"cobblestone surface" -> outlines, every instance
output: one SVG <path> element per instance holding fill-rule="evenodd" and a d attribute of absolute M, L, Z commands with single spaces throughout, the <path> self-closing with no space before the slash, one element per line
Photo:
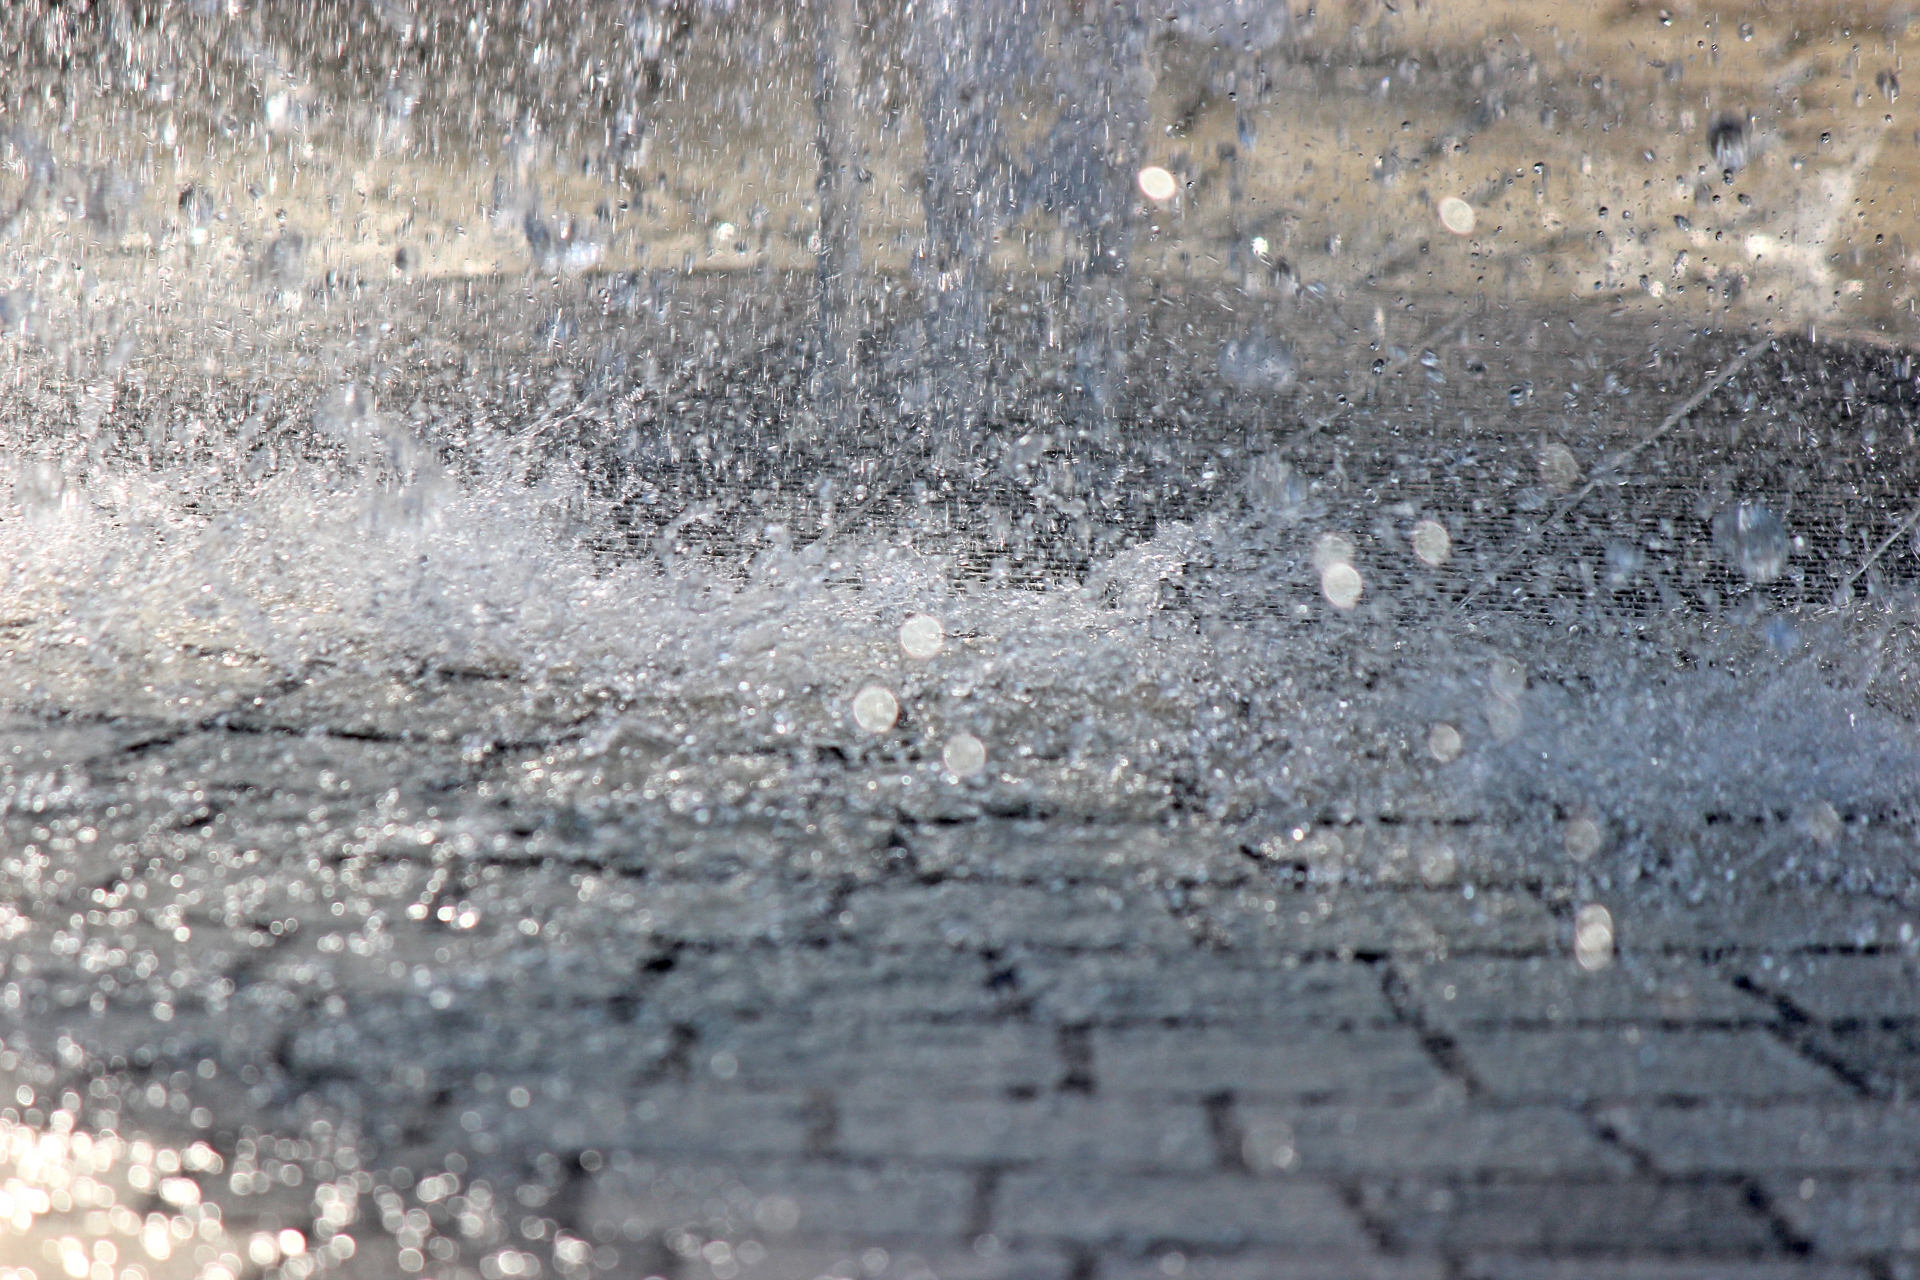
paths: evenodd
<path fill-rule="evenodd" d="M 7 916 L 7 1123 L 15 1134 L 71 1126 L 180 1150 L 204 1142 L 222 1169 L 171 1195 L 218 1205 L 226 1250 L 293 1227 L 316 1252 L 357 1236 L 350 1275 L 497 1274 L 516 1249 L 563 1273 L 735 1277 L 1469 1277 L 1896 1277 L 1920 1259 L 1920 1124 L 1908 1103 L 1919 971 L 1901 906 L 1755 886 L 1681 910 L 1647 896 L 1615 895 L 1618 955 L 1595 972 L 1576 964 L 1566 903 L 1551 889 L 1462 874 L 1444 888 L 1308 884 L 1225 827 L 1054 830 L 1004 818 L 854 842 L 747 879 L 662 855 L 619 861 L 506 859 L 454 867 L 419 844 L 321 866 L 269 850 L 321 806 L 273 788 L 274 760 L 327 756 L 348 785 L 325 806 L 367 840 L 384 806 L 352 798 L 411 749 L 305 736 L 264 752 L 253 735 L 15 719 L 6 728 L 14 759 L 34 750 L 43 773 L 85 769 L 91 790 L 55 822 L 15 808 L 5 816 L 10 877 L 56 849 L 84 871 L 46 872 L 39 920 Z M 177 918 L 141 910 L 138 887 L 174 877 L 200 887 L 199 903 Z M 34 1229 L 48 1241 L 86 1235 L 85 1209 L 73 1198 Z M 334 903 L 383 901 L 382 924 L 341 932 Z M 354 1199 L 352 1219 L 325 1226 L 315 1188 Z M 122 1160 L 123 1204 L 140 1204 L 141 1166 Z M 176 808 L 140 785 L 176 778 Z M 156 1002 L 138 970 L 174 977 Z"/>

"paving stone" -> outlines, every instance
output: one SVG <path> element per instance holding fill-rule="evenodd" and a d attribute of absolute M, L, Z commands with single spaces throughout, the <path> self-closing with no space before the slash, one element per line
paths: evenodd
<path fill-rule="evenodd" d="M 1529 894 L 1487 889 L 1468 899 L 1459 889 L 1439 891 L 1346 889 L 1322 891 L 1264 890 L 1249 888 L 1220 891 L 1195 904 L 1197 916 L 1231 946 L 1254 953 L 1330 955 L 1369 954 L 1425 957 L 1465 952 L 1540 953 L 1559 948 L 1560 927 L 1543 905 Z"/>
<path fill-rule="evenodd" d="M 707 1020 L 717 1015 L 837 1021 L 908 1016 L 929 1018 L 984 1017 L 1002 1007 L 1005 993 L 988 986 L 993 970 L 984 959 L 944 951 L 880 952 L 843 945 L 818 948 L 763 948 L 710 952 L 689 950 L 668 959 L 672 967 L 649 983 L 644 1000 L 664 1017 L 675 1020 Z"/>
<path fill-rule="evenodd" d="M 625 911 L 631 926 L 639 933 L 670 941 L 728 945 L 756 942 L 776 944 L 798 940 L 818 925 L 825 904 L 786 892 L 770 880 L 755 880 L 736 885 L 665 883 L 639 886 L 620 895 L 631 899 L 631 906 L 612 901 L 603 910 Z"/>
<path fill-rule="evenodd" d="M 998 1164 L 1016 1163 L 1126 1171 L 1203 1171 L 1216 1165 L 1216 1154 L 1207 1118 L 1198 1105 L 1143 1108 L 1119 1099 L 1055 1096 L 1031 1102 L 944 1102 L 930 1099 L 883 1102 L 866 1098 L 849 1099 L 838 1115 L 838 1146 L 850 1155 L 910 1159 L 924 1163 L 959 1161 Z"/>
<path fill-rule="evenodd" d="M 1616 946 L 1623 951 L 1653 951 L 1692 955 L 1864 947 L 1897 943 L 1903 925 L 1920 931 L 1920 912 L 1877 899 L 1837 893 L 1743 887 L 1733 892 L 1714 892 L 1697 902 L 1658 890 L 1599 895 L 1614 917 Z"/>
<path fill-rule="evenodd" d="M 1416 1259 L 1344 1252 L 1317 1258 L 1294 1253 L 1254 1248 L 1223 1255 L 1189 1255 L 1177 1250 L 1155 1251 L 1147 1257 L 1108 1254 L 1099 1260 L 1099 1280 L 1441 1280 L 1449 1274 L 1445 1263 L 1437 1259 Z"/>
<path fill-rule="evenodd" d="M 1102 886 L 1064 886 L 1058 889 L 1016 888 L 951 882 L 934 886 L 864 890 L 849 898 L 842 926 L 870 945 L 886 948 L 1004 948 L 1015 944 L 1086 949 L 1142 947 L 1178 952 L 1191 946 L 1190 935 L 1152 894 L 1128 894 Z"/>
<path fill-rule="evenodd" d="M 291 691 L 268 697 L 263 705 L 236 713 L 235 722 L 294 732 L 309 732 L 322 725 L 331 734 L 349 737 L 403 739 L 445 743 L 475 736 L 502 743 L 543 743 L 559 739 L 598 710 L 589 700 L 564 696 L 530 697 L 521 681 L 504 679 L 464 679 L 431 672 L 409 680 L 366 672 L 344 672 L 331 678 L 307 680 Z"/>
<path fill-rule="evenodd" d="M 1158 827 L 1109 825 L 1070 827 L 1045 822 L 1015 821 L 912 827 L 902 838 L 917 870 L 924 875 L 1012 884 L 1095 883 L 1124 887 L 1171 883 L 1235 883 L 1247 879 L 1251 869 L 1229 839 L 1194 840 Z"/>
<path fill-rule="evenodd" d="M 1037 1017 L 1060 1023 L 1162 1021 L 1353 1026 L 1386 1025 L 1395 1019 L 1375 970 L 1367 964 L 1328 962 L 1289 963 L 1217 951 L 1192 951 L 1167 955 L 1097 954 L 1075 955 L 1041 952 L 1015 952 L 1004 958 L 1018 979 L 1015 989 Z"/>
<path fill-rule="evenodd" d="M 1808 1260 L 1778 1261 L 1742 1257 L 1716 1260 L 1615 1259 L 1611 1260 L 1511 1258 L 1471 1258 L 1461 1270 L 1465 1280 L 1869 1280 L 1869 1270 L 1844 1264 Z"/>
<path fill-rule="evenodd" d="M 1677 1173 L 1710 1171 L 1764 1173 L 1793 1170 L 1811 1173 L 1920 1170 L 1920 1109 L 1867 1103 L 1808 1105 L 1780 1104 L 1747 1107 L 1718 1102 L 1698 1107 L 1609 1107 L 1600 1117 L 1630 1145 L 1649 1154 L 1659 1168 Z"/>
<path fill-rule="evenodd" d="M 1912 1181 L 1877 1178 L 1848 1179 L 1811 1176 L 1767 1179 L 1764 1184 L 1773 1206 L 1800 1234 L 1811 1241 L 1822 1255 L 1838 1258 L 1861 1257 L 1888 1252 L 1920 1259 L 1920 1185 Z"/>
<path fill-rule="evenodd" d="M 1345 1031 L 1325 1028 L 1273 1029 L 1251 1027 L 1232 1029 L 1145 1028 L 1096 1031 L 1093 1036 L 1093 1073 L 1104 1091 L 1128 1096 L 1203 1096 L 1225 1092 L 1249 1099 L 1313 1097 L 1422 1097 L 1449 1083 L 1412 1031 L 1406 1029 Z"/>
<path fill-rule="evenodd" d="M 1028 1096 L 1053 1090 L 1066 1073 L 1056 1030 L 1019 1022 L 925 1024 L 879 1020 L 840 1023 L 724 1022 L 704 1028 L 695 1050 L 697 1071 L 728 1070 L 738 1085 L 765 1089 L 826 1088 L 845 1098 L 911 1096 L 1001 1099 L 1014 1092 Z"/>
<path fill-rule="evenodd" d="M 1311 883 L 1340 883 L 1432 888 L 1437 884 L 1510 882 L 1527 879 L 1543 851 L 1555 856 L 1562 847 L 1558 833 L 1545 824 L 1460 824 L 1448 821 L 1299 825 L 1283 823 L 1276 828 L 1244 832 L 1241 843 L 1267 864 L 1271 874 L 1292 875 L 1303 869 Z"/>
<path fill-rule="evenodd" d="M 822 1123 L 830 1123 L 829 1105 L 820 1096 L 799 1092 L 763 1093 L 704 1084 L 644 1089 L 627 1088 L 610 1098 L 612 1120 L 590 1136 L 598 1147 L 624 1149 L 641 1158 L 702 1153 L 723 1157 L 746 1155 L 800 1155 L 806 1153 Z"/>
<path fill-rule="evenodd" d="M 539 1018 L 512 1017 L 509 990 L 498 1004 L 435 1009 L 426 994 L 354 1002 L 351 1019 L 324 1015 L 303 1018 L 282 1050 L 290 1070 L 316 1075 L 379 1080 L 404 1068 L 439 1081 L 464 1081 L 483 1071 L 504 1079 L 517 1073 L 552 1073 L 554 1046 L 563 1045 L 579 1059 L 565 1075 L 589 1085 L 596 1081 L 642 1082 L 655 1074 L 676 1050 L 676 1032 L 658 1021 L 622 1022 L 603 1006 L 532 1010 Z"/>
<path fill-rule="evenodd" d="M 769 1247 L 845 1247 L 849 1241 L 869 1245 L 932 1239 L 958 1240 L 969 1223 L 976 1181 L 968 1174 L 895 1164 L 878 1169 L 829 1161 L 717 1163 L 645 1160 L 623 1175 L 610 1169 L 587 1184 L 574 1213 L 584 1230 L 644 1241 L 676 1227 L 729 1238 L 758 1233 Z"/>
<path fill-rule="evenodd" d="M 1470 1068 L 1493 1096 L 1505 1098 L 1605 1099 L 1610 1098 L 1844 1098 L 1852 1092 L 1827 1070 L 1799 1056 L 1764 1031 L 1663 1030 L 1630 1027 L 1610 1030 L 1461 1032 L 1456 1041 Z"/>
<path fill-rule="evenodd" d="M 1827 1027 L 1794 1028 L 1805 1036 L 1812 1049 L 1832 1061 L 1879 1096 L 1907 1096 L 1920 1090 L 1920 1026 L 1889 1026 L 1843 1020 Z"/>
<path fill-rule="evenodd" d="M 1442 1249 L 1452 1252 L 1512 1250 L 1577 1253 L 1603 1251 L 1613 1254 L 1764 1253 L 1776 1247 L 1769 1223 L 1750 1206 L 1741 1187 L 1719 1184 L 1664 1184 L 1624 1181 L 1490 1184 L 1402 1181 L 1362 1183 L 1363 1213 L 1400 1247 L 1418 1251 Z"/>
<path fill-rule="evenodd" d="M 51 723 L 35 717 L 0 714 L 0 781 L 0 793 L 14 796 L 27 776 L 44 775 L 51 769 L 86 765 L 98 761 L 114 761 L 135 744 L 166 740 L 180 731 L 168 721 L 142 722 L 129 716 L 105 723 Z"/>
<path fill-rule="evenodd" d="M 235 750 L 230 734 L 193 732 L 140 754 L 141 766 L 158 766 L 182 788 L 233 792 L 250 796 L 271 795 L 280 800 L 339 805 L 348 796 L 372 797 L 387 791 L 398 777 L 407 779 L 409 793 L 416 795 L 468 782 L 474 774 L 473 766 L 462 760 L 457 745 L 372 741 L 335 736 L 286 736 L 267 751 Z"/>
<path fill-rule="evenodd" d="M 710 947 L 798 945 L 822 934 L 831 893 L 822 886 L 791 886 L 770 875 L 739 875 L 721 883 L 636 879 L 576 870 L 566 875 L 516 867 L 510 881 L 498 890 L 502 900 L 494 912 L 500 924 L 516 928 L 523 918 L 541 927 L 537 939 L 551 950 L 556 944 L 605 952 L 605 960 L 635 974 L 641 962 L 677 944 Z"/>
<path fill-rule="evenodd" d="M 739 1263 L 737 1252 L 728 1260 L 743 1280 L 1070 1280 L 1074 1263 L 1068 1254 L 1058 1249 L 1030 1249 L 946 1247 L 917 1242 L 910 1248 L 880 1249 L 857 1237 L 840 1250 L 814 1245 L 774 1245 L 759 1262 L 749 1266 Z M 681 1276 L 704 1278 L 713 1273 L 698 1262 L 681 1262 Z"/>
<path fill-rule="evenodd" d="M 1438 1104 L 1387 1108 L 1364 1106 L 1307 1108 L 1244 1104 L 1234 1110 L 1247 1165 L 1264 1172 L 1278 1167 L 1305 1173 L 1392 1172 L 1528 1173 L 1545 1177 L 1585 1174 L 1626 1175 L 1633 1169 L 1630 1157 L 1598 1139 L 1580 1116 L 1563 1108 L 1526 1106 L 1488 1110 L 1449 1099 Z"/>
<path fill-rule="evenodd" d="M 1223 1247 L 1270 1244 L 1308 1255 L 1344 1250 L 1363 1255 L 1372 1251 L 1360 1227 L 1333 1189 L 1311 1182 L 1222 1175 L 1151 1178 L 1039 1173 L 1010 1175 L 997 1186 L 991 1230 L 999 1237 L 1014 1241 L 1064 1240 L 1138 1248 L 1153 1244 Z"/>
<path fill-rule="evenodd" d="M 1581 969 L 1568 954 L 1521 959 L 1461 958 L 1430 964 L 1405 964 L 1397 968 L 1428 1024 L 1456 1028 L 1538 1023 L 1629 1022 L 1753 1022 L 1772 1018 L 1773 1010 L 1763 1001 L 1734 987 L 1722 974 L 1699 962 L 1634 956 L 1594 973 Z"/>
<path fill-rule="evenodd" d="M 1765 993 L 1784 997 L 1812 1018 L 1827 1020 L 1887 1021 L 1910 1025 L 1920 1021 L 1920 961 L 1905 955 L 1802 955 L 1788 955 L 1740 964 L 1740 971 Z"/>

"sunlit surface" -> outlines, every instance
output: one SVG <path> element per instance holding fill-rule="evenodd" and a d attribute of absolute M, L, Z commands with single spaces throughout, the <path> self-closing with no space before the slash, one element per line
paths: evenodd
<path fill-rule="evenodd" d="M 1913 365 L 1919 121 L 1899 91 L 1910 22 L 1886 6 L 1657 6 L 902 3 L 11 4 L 0 17 L 0 1280 L 630 1276 L 690 1280 L 1906 1277 L 1920 1264 L 1919 1075 L 1920 374 Z"/>

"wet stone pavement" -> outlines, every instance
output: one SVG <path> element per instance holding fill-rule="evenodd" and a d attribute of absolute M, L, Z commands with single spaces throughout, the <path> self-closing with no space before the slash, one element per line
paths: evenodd
<path fill-rule="evenodd" d="M 0 626 L 1 1273 L 127 1278 L 657 1276 L 686 1280 L 1219 1277 L 1907 1277 L 1920 1265 L 1920 886 L 1913 849 L 1913 559 L 1898 542 L 1906 471 L 1872 432 L 1910 430 L 1909 365 L 1897 352 L 1697 331 L 1647 337 L 1618 315 L 1569 324 L 1430 306 L 1389 368 L 1356 373 L 1348 333 L 1289 314 L 1298 381 L 1225 399 L 1174 362 L 1122 432 L 1080 432 L 1038 392 L 956 464 L 908 414 L 892 454 L 811 420 L 793 383 L 721 352 L 649 364 L 683 314 L 719 314 L 726 288 L 697 280 L 650 324 L 595 280 L 510 304 L 573 324 L 571 343 L 450 356 L 396 304 L 396 358 L 362 399 L 319 384 L 129 386 L 70 479 L 16 483 L 16 590 Z M 15 422 L 67 414 L 73 388 L 51 363 L 11 394 Z M 1223 311 L 1191 298 L 1157 325 L 1213 352 Z M 940 654 L 903 653 L 902 619 L 927 610 L 945 623 Z M 898 720 L 866 730 L 855 690 L 888 687 Z M 1351 568 L 1365 598 L 1339 605 L 1328 566 Z M 1578 410 L 1604 442 L 1555 443 Z M 960 731 L 984 744 L 984 769 L 953 753 Z M 1661 418 L 1700 387 L 1694 420 Z"/>
<path fill-rule="evenodd" d="M 1920 914 L 1887 898 L 1782 888 L 1755 874 L 1677 895 L 1648 883 L 1604 894 L 1612 938 L 1578 937 L 1570 890 L 1527 867 L 1554 832 L 1423 823 L 1255 833 L 1202 822 L 1077 825 L 986 816 L 941 824 L 841 818 L 659 831 L 608 858 L 537 847 L 538 813 L 499 808 L 490 840 L 479 801 L 565 754 L 525 741 L 477 763 L 448 746 L 277 727 L 271 701 L 255 724 L 211 728 L 82 716 L 7 721 L 6 877 L 39 895 L 34 917 L 7 910 L 5 1143 L 47 1152 L 70 1131 L 69 1169 L 33 1230 L 44 1240 L 114 1238 L 153 1275 L 332 1268 L 354 1275 L 654 1274 L 679 1277 L 1907 1276 L 1920 1252 L 1920 1123 L 1907 1101 L 1920 1059 Z M 1775 859 L 1819 850 L 1805 838 L 1777 845 Z"/>

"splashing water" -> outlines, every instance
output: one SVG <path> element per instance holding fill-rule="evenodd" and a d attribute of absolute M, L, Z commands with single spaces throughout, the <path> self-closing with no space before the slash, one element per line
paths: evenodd
<path fill-rule="evenodd" d="M 184 1222 L 229 1273 L 347 1263 L 362 1161 L 403 1161 L 423 1206 L 463 1193 L 480 1233 L 533 1221 L 551 1265 L 582 1273 L 599 1255 L 534 1211 L 601 1169 L 569 1065 L 446 1107 L 404 1032 L 336 1003 L 332 965 L 447 1026 L 510 984 L 631 979 L 739 944 L 756 981 L 809 962 L 855 924 L 840 903 L 885 876 L 942 889 L 966 880 L 939 841 L 1017 829 L 984 881 L 1040 897 L 1079 890 L 1062 849 L 1086 831 L 1124 832 L 1127 884 L 1218 958 L 1231 952 L 1197 906 L 1268 873 L 1320 889 L 1408 888 L 1456 907 L 1495 875 L 1554 902 L 1563 969 L 1631 970 L 1634 921 L 1594 900 L 1651 881 L 1682 902 L 1760 869 L 1776 883 L 1910 901 L 1915 739 L 1910 360 L 1882 348 L 1726 331 L 1880 306 L 1873 243 L 1839 253 L 1834 210 L 1874 167 L 1878 135 L 1791 142 L 1797 119 L 1698 118 L 1697 88 L 1659 104 L 1672 146 L 1616 142 L 1486 178 L 1460 157 L 1568 106 L 1492 53 L 1353 57 L 1307 9 L 1206 0 L 1155 12 L 940 3 L 881 15 L 833 0 L 748 23 L 720 2 L 521 22 L 383 4 L 353 19 L 198 4 L 151 31 L 107 5 L 52 13 L 11 44 L 51 93 L 15 95 L 0 162 L 0 700 L 0 815 L 11 861 L 0 935 L 66 985 L 14 968 L 0 985 L 20 1109 L 0 1122 L 11 1221 L 46 1219 L 55 1180 L 84 1176 L 170 1206 L 111 1228 L 158 1258 Z M 128 1087 L 128 1114 L 186 1127 L 242 1059 L 258 1073 L 221 1106 L 303 1134 L 310 1227 L 228 1231 L 181 1171 L 267 1194 L 266 1136 L 220 1155 L 74 1121 L 91 1104 L 35 1094 L 59 1070 L 119 1081 L 165 1058 L 182 1069 Z M 634 1078 L 747 1087 L 755 1065 L 686 1020 L 599 1001 L 582 1043 L 649 1045 Z M 453 1115 L 469 1154 L 551 1159 L 518 1207 L 482 1204 L 450 1160 L 426 1174 L 391 1101 Z M 1310 1153 L 1283 1124 L 1255 1119 L 1240 1136 L 1249 1168 L 1284 1170 Z M 783 1193 L 727 1205 L 757 1232 L 792 1229 L 802 1209 Z M 446 76 L 369 69 L 358 24 Z M 78 130 L 63 105 L 110 95 L 126 128 Z M 551 1044 L 446 1051 L 551 1068 Z M 733 1262 L 669 1231 L 652 1243 L 707 1266 Z M 64 1270 L 105 1263 L 57 1244 Z M 531 1275 L 510 1249 L 485 1265 Z"/>

